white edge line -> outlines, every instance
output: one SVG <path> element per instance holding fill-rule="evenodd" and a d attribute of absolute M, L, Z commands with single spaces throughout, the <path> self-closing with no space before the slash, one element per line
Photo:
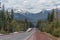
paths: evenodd
<path fill-rule="evenodd" d="M 32 32 L 31 35 L 30 35 L 25 39 L 23 40 L 28 40 L 29 36 L 30 38 L 34 32 Z"/>

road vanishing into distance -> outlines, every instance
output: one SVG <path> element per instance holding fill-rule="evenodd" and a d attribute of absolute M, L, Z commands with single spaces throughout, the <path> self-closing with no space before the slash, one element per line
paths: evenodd
<path fill-rule="evenodd" d="M 35 30 L 34 28 L 31 32 L 27 32 L 19 33 L 13 33 L 9 35 L 6 35 L 0 36 L 0 40 L 27 40 L 29 36 L 30 37 L 35 31 Z"/>
<path fill-rule="evenodd" d="M 33 29 L 29 32 L 18 33 L 14 33 L 7 35 L 0 36 L 0 40 L 58 40 L 54 37 L 51 37 L 49 36 L 45 33 L 41 32 L 37 29 L 35 28 L 31 28 Z"/>

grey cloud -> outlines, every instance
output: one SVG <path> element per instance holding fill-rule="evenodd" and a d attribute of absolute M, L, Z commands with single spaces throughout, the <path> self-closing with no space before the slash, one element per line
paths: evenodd
<path fill-rule="evenodd" d="M 48 9 L 55 8 L 53 7 L 57 5 L 60 6 L 60 0 L 3 0 L 2 3 L 3 1 L 6 7 L 7 8 L 11 8 L 11 7 L 15 8 L 22 9 L 32 12 L 37 12 L 43 9 Z"/>

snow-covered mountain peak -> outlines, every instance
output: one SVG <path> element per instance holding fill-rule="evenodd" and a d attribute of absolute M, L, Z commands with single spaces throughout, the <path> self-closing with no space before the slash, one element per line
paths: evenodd
<path fill-rule="evenodd" d="M 26 10 L 20 9 L 14 9 L 14 12 L 17 13 L 26 13 Z"/>

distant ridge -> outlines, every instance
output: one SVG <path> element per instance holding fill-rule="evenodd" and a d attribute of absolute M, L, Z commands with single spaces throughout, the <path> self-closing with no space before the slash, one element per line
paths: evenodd
<path fill-rule="evenodd" d="M 47 18 L 48 14 L 52 11 L 50 10 L 41 10 L 43 11 L 33 14 L 35 13 L 31 13 L 27 11 L 26 12 L 14 13 L 14 19 L 19 20 L 25 20 L 26 19 L 31 22 L 37 22 L 39 20 L 43 20 L 43 21 L 47 20 Z M 60 20 L 59 16 L 60 18 L 60 9 L 57 10 L 58 14 L 58 17 Z M 54 10 L 56 10 L 55 8 Z"/>

